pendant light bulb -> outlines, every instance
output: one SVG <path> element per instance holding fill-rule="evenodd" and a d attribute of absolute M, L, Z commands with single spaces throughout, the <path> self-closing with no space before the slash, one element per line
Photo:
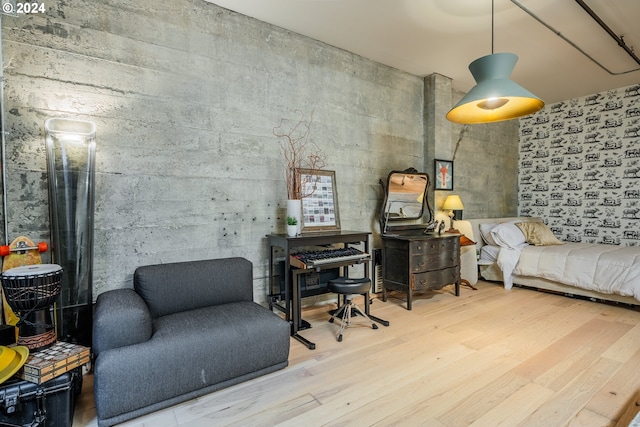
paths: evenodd
<path fill-rule="evenodd" d="M 489 98 L 487 99 L 482 101 L 477 104 L 478 107 L 485 110 L 494 110 L 503 106 L 509 102 L 509 100 L 505 98 Z"/>

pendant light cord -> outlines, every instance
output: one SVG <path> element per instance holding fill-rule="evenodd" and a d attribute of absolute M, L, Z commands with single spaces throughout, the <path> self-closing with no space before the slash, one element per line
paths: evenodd
<path fill-rule="evenodd" d="M 494 54 L 494 0 L 492 0 L 491 19 L 491 54 Z"/>

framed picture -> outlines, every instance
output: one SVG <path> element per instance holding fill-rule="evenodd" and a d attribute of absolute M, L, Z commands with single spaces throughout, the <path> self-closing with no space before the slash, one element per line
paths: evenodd
<path fill-rule="evenodd" d="M 297 169 L 298 177 L 298 182 L 300 183 L 302 198 L 301 202 L 302 208 L 301 233 L 307 232 L 331 230 L 340 230 L 340 225 L 339 218 L 337 189 L 334 171 L 303 169 Z"/>
<path fill-rule="evenodd" d="M 435 159 L 435 164 L 434 177 L 435 190 L 446 190 L 453 191 L 453 161 Z"/>

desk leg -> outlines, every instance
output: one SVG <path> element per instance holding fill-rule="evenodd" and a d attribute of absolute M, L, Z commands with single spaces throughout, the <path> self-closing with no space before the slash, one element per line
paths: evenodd
<path fill-rule="evenodd" d="M 368 293 L 364 295 L 365 299 L 365 312 L 368 317 L 372 320 L 383 325 L 384 326 L 389 326 L 389 321 L 384 320 L 370 314 L 370 293 Z"/>
<path fill-rule="evenodd" d="M 297 333 L 293 335 L 294 338 L 306 346 L 308 349 L 313 350 L 317 347 L 316 346 L 315 343 L 312 342 L 301 336 L 301 335 Z"/>
<path fill-rule="evenodd" d="M 296 316 L 292 312 L 291 296 L 290 291 L 290 278 L 289 280 L 290 271 L 289 250 L 288 245 L 285 249 L 285 255 L 284 278 L 285 296 L 286 318 L 287 322 L 292 322 L 292 319 Z M 293 324 L 292 326 L 292 335 L 293 333 Z"/>
<path fill-rule="evenodd" d="M 268 288 L 269 301 L 269 305 L 268 307 L 271 312 L 274 306 L 273 302 L 273 298 L 271 297 L 274 287 L 274 281 L 273 276 L 274 278 L 273 255 L 273 246 L 269 244 L 269 266 L 268 270 L 269 278 L 268 282 L 269 290 Z"/>
<path fill-rule="evenodd" d="M 370 314 L 370 304 L 371 306 L 370 300 L 371 300 L 370 296 L 370 292 L 368 292 L 364 295 L 365 299 L 365 312 L 368 317 L 372 320 L 385 326 L 389 326 L 389 321 L 384 320 Z M 369 273 L 371 266 L 371 262 L 366 261 L 364 266 L 365 276 L 367 278 L 371 278 Z M 368 239 L 365 242 L 365 252 L 370 254 Z M 386 301 L 386 293 L 383 285 L 383 301 Z"/>
<path fill-rule="evenodd" d="M 293 308 L 292 313 L 293 311 L 292 335 L 295 339 L 304 344 L 307 348 L 311 350 L 315 349 L 315 343 L 312 342 L 303 337 L 298 333 L 301 320 L 301 295 L 299 281 L 297 272 L 291 272 L 292 277 L 293 281 L 292 286 L 293 295 L 292 302 Z"/>

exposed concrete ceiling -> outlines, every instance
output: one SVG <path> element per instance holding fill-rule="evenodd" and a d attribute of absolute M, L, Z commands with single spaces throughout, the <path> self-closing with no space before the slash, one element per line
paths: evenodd
<path fill-rule="evenodd" d="M 492 0 L 206 0 L 218 5 L 363 56 L 386 65 L 420 76 L 437 73 L 453 78 L 453 88 L 466 92 L 476 83 L 468 69 L 469 62 L 492 52 Z M 493 52 L 512 52 L 520 57 L 511 78 L 543 99 L 547 104 L 634 84 L 640 83 L 640 66 L 578 3 L 583 3 L 595 12 L 609 28 L 640 56 L 640 0 L 494 0 Z"/>

